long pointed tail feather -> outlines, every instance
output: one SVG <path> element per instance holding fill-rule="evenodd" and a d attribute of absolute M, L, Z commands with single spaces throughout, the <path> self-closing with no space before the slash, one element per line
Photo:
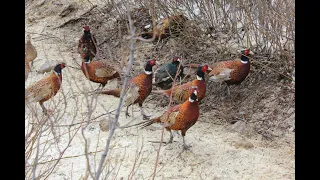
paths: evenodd
<path fill-rule="evenodd" d="M 160 117 L 156 117 L 158 118 L 155 118 L 145 121 L 131 125 L 119 127 L 121 129 L 123 129 L 131 127 L 140 126 L 140 128 L 144 128 L 151 125 L 152 124 L 158 122 L 160 122 Z"/>
<path fill-rule="evenodd" d="M 158 90 L 152 91 L 152 93 L 164 95 L 170 95 L 171 93 L 171 89 L 166 89 L 168 90 Z"/>
<path fill-rule="evenodd" d="M 99 94 L 103 94 L 110 95 L 117 97 L 120 97 L 121 91 L 121 89 L 114 89 L 110 90 L 106 90 L 99 92 Z"/>
<path fill-rule="evenodd" d="M 183 67 L 190 68 L 188 67 L 195 68 L 199 68 L 197 67 L 201 64 L 197 64 L 191 63 L 192 64 L 188 64 Z"/>

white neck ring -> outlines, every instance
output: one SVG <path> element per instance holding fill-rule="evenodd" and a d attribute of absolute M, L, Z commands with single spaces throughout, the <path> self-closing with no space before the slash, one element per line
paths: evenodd
<path fill-rule="evenodd" d="M 145 74 L 149 75 L 152 74 L 152 71 L 148 71 L 144 70 Z"/>
<path fill-rule="evenodd" d="M 246 64 L 249 62 L 247 61 L 245 61 L 241 60 L 241 63 Z"/>
<path fill-rule="evenodd" d="M 203 80 L 203 78 L 197 75 L 197 80 Z"/>

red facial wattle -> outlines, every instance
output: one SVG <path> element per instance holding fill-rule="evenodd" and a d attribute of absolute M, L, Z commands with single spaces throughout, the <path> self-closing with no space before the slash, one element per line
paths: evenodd
<path fill-rule="evenodd" d="M 208 70 L 208 66 L 206 65 L 204 65 L 201 70 L 203 71 L 201 72 L 206 72 Z"/>
<path fill-rule="evenodd" d="M 65 63 L 63 63 L 60 65 L 61 69 L 65 68 Z"/>
<path fill-rule="evenodd" d="M 89 26 L 83 26 L 83 27 L 85 31 L 89 31 L 89 29 L 90 31 Z"/>
<path fill-rule="evenodd" d="M 156 62 L 155 60 L 150 60 L 150 62 L 149 62 L 151 66 L 153 66 L 157 63 Z"/>
<path fill-rule="evenodd" d="M 244 51 L 244 55 L 249 55 L 250 51 L 250 49 L 248 49 Z"/>

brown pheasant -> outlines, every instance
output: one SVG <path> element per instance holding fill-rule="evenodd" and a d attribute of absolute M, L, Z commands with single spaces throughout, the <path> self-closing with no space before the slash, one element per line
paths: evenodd
<path fill-rule="evenodd" d="M 158 24 L 154 27 L 152 32 L 147 32 L 142 34 L 141 37 L 148 39 L 152 38 L 155 33 L 155 39 L 163 39 L 168 37 L 172 35 L 173 36 L 177 36 L 183 31 L 184 25 L 184 24 L 188 19 L 183 15 L 177 15 L 175 16 L 171 16 L 167 18 L 163 19 L 162 18 Z"/>
<path fill-rule="evenodd" d="M 199 111 L 198 100 L 197 93 L 198 95 L 197 87 L 193 86 L 195 87 L 191 87 L 191 89 L 190 94 L 187 100 L 183 103 L 170 108 L 169 110 L 165 112 L 160 116 L 156 118 L 133 125 L 131 125 L 124 128 L 140 125 L 144 127 L 148 126 L 154 123 L 160 123 L 164 124 L 165 128 L 170 132 L 170 138 L 168 142 L 166 143 L 172 143 L 173 139 L 173 135 L 171 131 L 172 130 L 180 130 L 183 138 L 183 149 L 185 150 L 192 146 L 186 146 L 185 139 L 186 131 L 196 123 L 199 117 Z"/>
<path fill-rule="evenodd" d="M 104 60 L 94 61 L 91 60 L 89 55 L 87 54 L 89 53 L 83 53 L 82 56 L 83 59 L 81 68 L 83 73 L 87 79 L 91 81 L 96 83 L 100 83 L 101 86 L 102 84 L 102 89 L 108 82 L 108 81 L 113 79 L 118 78 L 118 81 L 121 80 L 120 75 L 121 73 L 119 68 L 118 70 L 118 65 L 112 62 Z"/>
<path fill-rule="evenodd" d="M 197 94 L 199 102 L 205 97 L 206 89 L 206 83 L 204 79 L 204 73 L 208 72 L 212 70 L 208 65 L 202 65 L 204 66 L 199 65 L 197 70 L 196 79 L 195 79 L 192 81 L 185 83 L 181 85 L 175 86 L 174 87 L 167 90 L 163 90 L 151 91 L 154 93 L 159 94 L 163 94 L 169 96 L 170 96 L 172 90 L 172 98 L 173 102 L 177 103 L 181 103 L 187 100 L 189 97 L 191 93 L 190 90 L 193 86 L 197 86 L 198 96 Z"/>
<path fill-rule="evenodd" d="M 25 46 L 25 50 L 26 58 L 28 61 L 29 62 L 31 62 L 31 67 L 33 64 L 33 60 L 37 57 L 37 53 L 36 48 L 32 45 L 31 41 L 31 37 L 29 33 L 27 36 L 27 41 Z"/>
<path fill-rule="evenodd" d="M 88 53 L 89 56 L 91 60 L 95 57 L 96 57 L 97 51 L 97 46 L 96 48 L 97 42 L 95 37 L 90 31 L 90 30 L 89 26 L 85 25 L 83 25 L 84 32 L 82 36 L 79 40 L 78 48 L 78 52 L 81 56 L 84 53 Z"/>
<path fill-rule="evenodd" d="M 26 57 L 26 53 L 25 56 L 25 82 L 27 80 L 29 72 L 30 72 L 30 66 L 28 61 Z"/>
<path fill-rule="evenodd" d="M 131 105 L 138 103 L 140 108 L 141 115 L 142 115 L 144 119 L 148 119 L 149 116 L 146 115 L 143 110 L 142 105 L 144 101 L 148 96 L 151 92 L 152 88 L 152 67 L 156 64 L 156 60 L 152 59 L 148 60 L 145 67 L 144 72 L 134 78 L 131 79 L 128 88 L 126 92 L 124 106 L 127 107 L 126 110 L 126 116 L 129 116 L 128 109 Z M 103 94 L 112 95 L 116 97 L 120 97 L 121 89 L 120 87 L 119 89 L 107 90 L 98 93 Z"/>
<path fill-rule="evenodd" d="M 250 49 L 246 49 L 241 51 L 241 57 L 242 58 L 233 60 L 221 61 L 216 63 L 211 66 L 212 70 L 209 74 L 209 81 L 218 82 L 226 82 L 228 85 L 233 84 L 238 84 L 242 82 L 247 76 L 250 70 L 250 62 L 248 57 L 249 57 L 254 54 Z M 198 65 L 196 64 L 189 64 L 185 66 L 195 67 Z"/>
<path fill-rule="evenodd" d="M 65 66 L 65 64 L 64 63 L 56 65 L 52 73 L 39 81 L 29 86 L 25 91 L 25 99 L 26 103 L 37 102 L 39 102 L 44 114 L 48 116 L 47 110 L 44 106 L 43 103 L 51 98 L 56 95 L 56 94 L 59 90 L 61 86 L 62 80 L 62 70 Z"/>

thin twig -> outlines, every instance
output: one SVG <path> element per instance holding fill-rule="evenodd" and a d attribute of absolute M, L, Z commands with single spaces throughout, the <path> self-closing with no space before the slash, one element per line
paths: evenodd
<path fill-rule="evenodd" d="M 106 157 L 107 157 L 109 149 L 111 139 L 113 135 L 120 115 L 120 111 L 125 99 L 124 100 L 124 95 L 126 90 L 130 75 L 134 59 L 134 41 L 132 38 L 130 41 L 130 53 L 128 66 L 126 69 L 124 81 L 121 92 L 120 98 L 120 102 L 118 105 L 116 113 L 115 118 L 111 120 L 110 126 L 109 128 L 109 132 L 105 148 L 105 150 L 102 155 L 100 160 L 99 164 L 95 178 L 97 180 L 99 180 L 102 170 L 102 167 Z M 129 10 L 128 12 L 127 10 L 127 15 L 129 20 L 130 32 L 130 33 L 133 37 L 134 33 L 134 30 L 132 21 Z M 128 10 L 129 8 L 127 6 L 127 8 Z M 128 3 L 126 5 L 128 6 Z"/>

